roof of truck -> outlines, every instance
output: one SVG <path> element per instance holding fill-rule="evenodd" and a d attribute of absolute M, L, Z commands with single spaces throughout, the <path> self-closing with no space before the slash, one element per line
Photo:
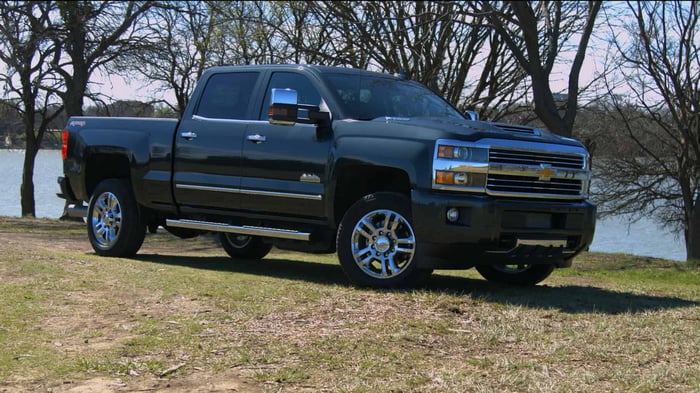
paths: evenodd
<path fill-rule="evenodd" d="M 206 73 L 217 72 L 222 72 L 243 71 L 247 70 L 251 71 L 272 70 L 291 70 L 308 71 L 321 74 L 342 74 L 369 75 L 377 76 L 392 77 L 399 79 L 403 79 L 397 76 L 389 74 L 348 67 L 334 67 L 309 64 L 265 64 L 263 65 L 228 65 L 211 67 L 205 71 Z"/>

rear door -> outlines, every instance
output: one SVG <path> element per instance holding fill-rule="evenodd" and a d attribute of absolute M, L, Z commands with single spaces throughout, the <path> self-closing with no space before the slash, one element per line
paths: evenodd
<path fill-rule="evenodd" d="M 320 138 L 316 125 L 304 124 L 296 124 L 292 126 L 276 125 L 268 123 L 268 109 L 273 88 L 289 88 L 298 91 L 298 104 L 323 105 L 322 97 L 310 78 L 302 72 L 280 71 L 273 72 L 265 89 L 263 104 L 259 111 L 258 121 L 248 127 L 243 142 L 243 175 L 241 179 L 241 208 L 252 212 L 285 216 L 318 218 L 325 217 L 324 202 L 330 147 L 332 137 L 328 135 Z"/>
<path fill-rule="evenodd" d="M 211 75 L 207 81 L 192 116 L 183 118 L 175 138 L 174 175 L 173 179 L 174 197 L 183 212 L 219 209 L 231 210 L 238 209 L 240 205 L 241 165 L 241 145 L 247 129 L 254 117 L 253 110 L 257 111 L 257 105 L 251 105 L 254 98 L 254 92 L 259 91 L 260 72 L 248 71 L 219 73 Z"/>

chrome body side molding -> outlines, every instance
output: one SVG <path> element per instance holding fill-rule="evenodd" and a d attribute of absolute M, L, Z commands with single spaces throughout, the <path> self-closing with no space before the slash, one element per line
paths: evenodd
<path fill-rule="evenodd" d="M 174 227 L 207 231 L 232 233 L 244 235 L 268 237 L 295 240 L 310 241 L 310 233 L 284 229 L 249 226 L 238 226 L 221 223 L 191 220 L 181 220 L 169 219 L 165 221 L 167 226 Z"/>

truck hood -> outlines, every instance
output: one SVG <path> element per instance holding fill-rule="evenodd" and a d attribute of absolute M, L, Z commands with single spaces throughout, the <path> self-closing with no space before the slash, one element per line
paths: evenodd
<path fill-rule="evenodd" d="M 400 118 L 382 117 L 370 121 L 348 120 L 335 121 L 332 126 L 339 136 L 347 136 L 354 135 L 368 137 L 409 139 L 416 140 L 454 139 L 472 142 L 487 138 L 494 139 L 519 140 L 533 142 L 550 143 L 581 147 L 583 146 L 579 141 L 569 138 L 562 137 L 546 130 L 533 127 L 491 122 L 464 120 L 448 118 Z"/>

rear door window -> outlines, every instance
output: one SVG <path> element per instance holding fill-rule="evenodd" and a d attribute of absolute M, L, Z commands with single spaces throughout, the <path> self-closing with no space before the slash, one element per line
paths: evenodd
<path fill-rule="evenodd" d="M 251 95 L 259 76 L 259 72 L 236 72 L 234 73 L 223 73 L 212 75 L 208 80 L 197 108 L 196 115 L 207 118 L 216 119 L 235 119 L 250 120 L 252 116 L 250 114 Z"/>

